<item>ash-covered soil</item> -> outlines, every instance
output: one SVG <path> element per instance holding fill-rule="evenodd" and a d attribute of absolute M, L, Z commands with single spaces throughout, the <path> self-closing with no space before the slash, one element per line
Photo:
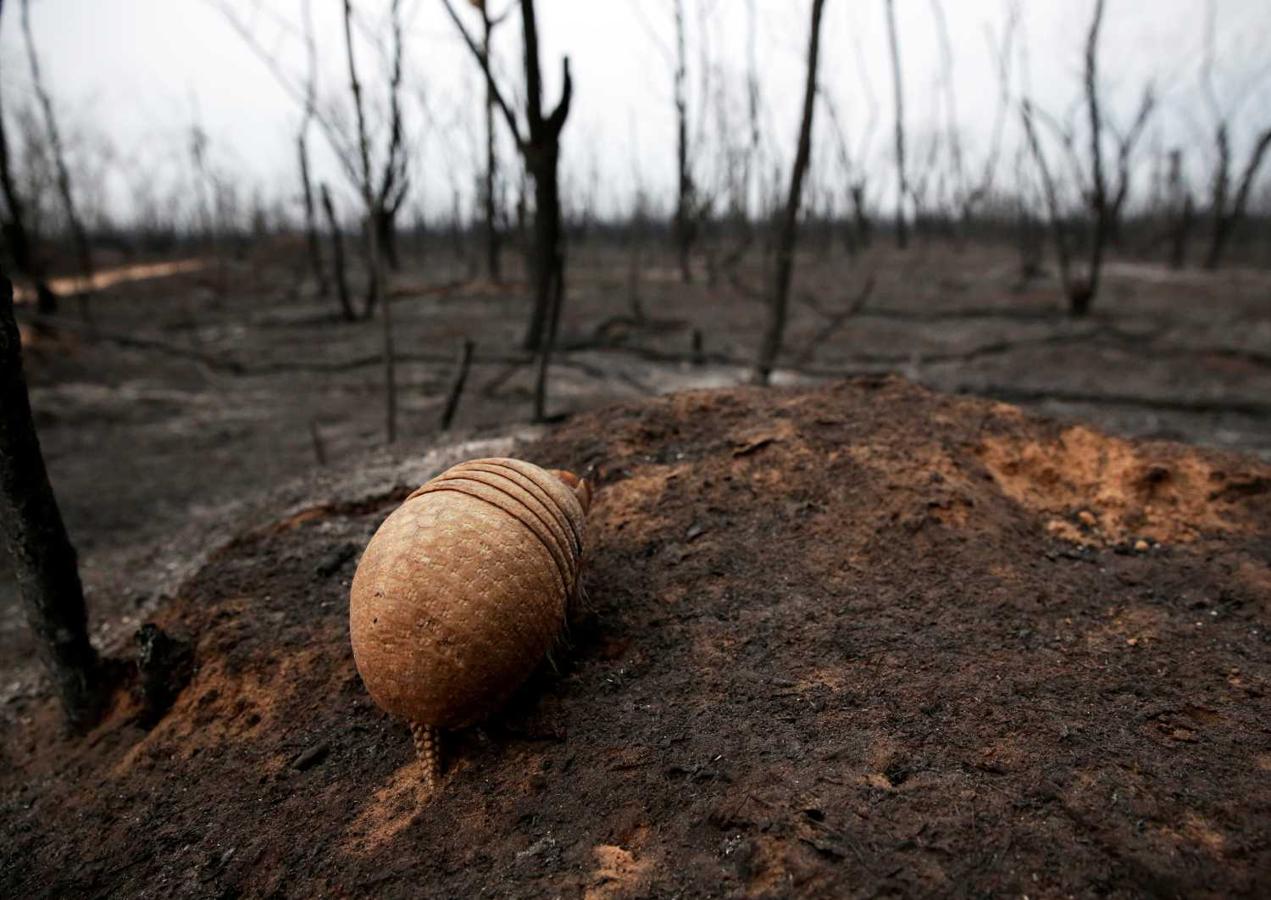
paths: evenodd
<path fill-rule="evenodd" d="M 476 341 L 476 355 L 456 423 L 459 438 L 503 436 L 530 418 L 535 369 L 519 344 L 529 301 L 517 254 L 508 253 L 505 282 L 492 284 L 451 248 L 403 235 L 403 268 L 393 276 L 399 442 L 386 451 L 381 320 L 339 322 L 335 298 L 316 296 L 299 243 L 261 240 L 234 256 L 185 259 L 156 268 L 121 265 L 102 272 L 103 287 L 90 298 L 93 326 L 81 322 L 71 300 L 51 334 L 38 333 L 27 315 L 26 367 L 45 458 L 80 559 L 95 640 L 115 650 L 201 561 L 281 486 L 315 475 L 361 469 L 385 456 L 408 462 L 455 437 L 438 433 L 438 420 L 463 338 Z M 903 253 L 882 242 L 850 259 L 826 235 L 809 236 L 801 248 L 777 382 L 809 384 L 865 373 L 894 372 L 938 390 L 988 396 L 1124 436 L 1177 440 L 1271 457 L 1271 272 L 1234 266 L 1215 273 L 1119 260 L 1109 266 L 1093 315 L 1077 321 L 1064 314 L 1053 272 L 1023 281 L 1013 246 L 922 240 Z M 569 293 L 549 384 L 551 413 L 573 413 L 654 394 L 746 383 L 764 320 L 769 274 L 757 248 L 714 274 L 701 264 L 688 285 L 662 244 L 593 240 L 571 243 Z M 39 674 L 6 559 L 0 553 L 0 714 L 10 698 L 38 690 Z M 354 266 L 353 289 L 360 298 L 364 282 Z M 702 334 L 702 354 L 692 353 L 693 332 Z"/>
<path fill-rule="evenodd" d="M 158 623 L 195 643 L 196 674 L 171 711 L 147 732 L 125 690 L 105 723 L 83 740 L 64 739 L 47 696 L 15 698 L 0 740 L 0 895 L 741 896 L 922 894 L 1064 896 L 1258 896 L 1271 865 L 1271 467 L 1250 457 L 1119 438 L 1036 418 L 994 402 L 938 395 L 896 379 L 864 379 L 803 390 L 693 392 L 582 413 L 520 453 L 539 463 L 590 471 L 599 486 L 589 524 L 586 583 L 592 605 L 562 651 L 492 723 L 448 738 L 449 772 L 438 794 L 421 794 L 408 728 L 375 710 L 355 674 L 347 636 L 347 590 L 360 547 L 413 483 L 331 485 L 327 499 L 230 539 L 160 612 Z"/>

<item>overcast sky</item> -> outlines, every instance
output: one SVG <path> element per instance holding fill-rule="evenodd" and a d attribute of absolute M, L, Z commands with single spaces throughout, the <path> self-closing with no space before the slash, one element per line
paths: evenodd
<path fill-rule="evenodd" d="M 208 135 L 211 164 L 269 198 L 295 198 L 297 105 L 214 5 L 204 0 L 31 0 L 32 25 L 50 89 L 85 170 L 81 190 L 105 196 L 116 211 L 144 190 L 160 195 L 188 183 L 188 137 L 196 118 Z M 558 95 L 560 55 L 571 56 L 577 92 L 566 134 L 565 178 L 574 198 L 590 190 L 603 210 L 626 208 L 636 177 L 663 204 L 669 202 L 674 173 L 670 0 L 538 0 L 549 103 Z M 1144 143 L 1146 150 L 1181 145 L 1199 167 L 1213 127 L 1198 90 L 1208 4 L 1197 0 L 1108 0 L 1100 74 L 1111 119 L 1128 126 L 1146 81 L 1156 81 L 1162 109 Z M 402 0 L 407 30 L 406 105 L 415 160 L 411 206 L 434 218 L 449 214 L 455 185 L 469 204 L 480 121 L 480 83 L 438 0 Z M 890 190 L 892 91 L 882 0 L 827 0 L 821 85 L 839 110 L 851 153 L 869 162 L 876 191 Z M 705 157 L 717 153 L 721 127 L 742 128 L 750 26 L 747 0 L 684 0 L 688 12 L 695 136 Z M 1216 0 L 1214 85 L 1223 105 L 1240 103 L 1235 120 L 1242 155 L 1256 130 L 1270 125 L 1271 1 Z M 983 160 L 999 105 L 990 42 L 1002 40 L 1007 0 L 944 0 L 952 50 L 954 104 L 969 168 Z M 1014 97 L 1026 87 L 1041 106 L 1063 119 L 1079 94 L 1082 46 L 1093 0 L 1023 0 L 1020 39 L 1030 52 L 1026 77 L 1016 59 Z M 766 139 L 786 157 L 793 145 L 810 0 L 756 0 L 755 53 L 760 74 Z M 913 159 L 919 157 L 946 119 L 934 87 L 943 64 L 932 0 L 896 0 Z M 299 35 L 301 0 L 227 0 L 285 70 L 301 78 L 305 59 Z M 348 105 L 338 0 L 312 0 L 323 101 L 333 112 Z M 7 0 L 0 29 L 0 83 L 8 116 L 31 99 L 28 64 L 20 33 L 20 0 Z M 382 96 L 383 59 L 370 37 L 384 33 L 386 0 L 358 0 L 361 64 L 371 97 Z M 500 32 L 500 67 L 510 88 L 517 82 L 519 22 L 513 16 Z M 351 205 L 352 195 L 319 131 L 314 130 L 315 168 Z M 706 90 L 726 96 L 731 118 L 722 124 L 713 102 L 701 116 L 703 41 L 710 68 Z M 823 179 L 837 172 L 832 135 L 822 114 L 817 150 Z M 1018 113 L 1008 118 L 1006 146 L 1018 140 Z M 711 182 L 710 166 L 704 162 L 698 180 Z M 101 158 L 103 146 L 114 152 L 109 165 Z"/>

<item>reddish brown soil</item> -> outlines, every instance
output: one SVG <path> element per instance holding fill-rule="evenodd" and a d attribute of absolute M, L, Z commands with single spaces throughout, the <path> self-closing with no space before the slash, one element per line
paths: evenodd
<path fill-rule="evenodd" d="M 592 607 L 564 650 L 493 723 L 449 738 L 450 770 L 439 795 L 420 796 L 408 730 L 372 707 L 351 664 L 345 602 L 356 553 L 407 485 L 386 485 L 378 498 L 348 497 L 234 540 L 182 589 L 159 619 L 164 628 L 196 640 L 198 672 L 171 712 L 147 734 L 123 694 L 109 720 L 83 741 L 62 739 L 48 698 L 19 699 L 22 726 L 0 739 L 0 895 L 590 896 L 906 894 L 1256 896 L 1271 870 L 1271 466 L 1245 458 L 1168 444 L 1131 442 L 1031 418 L 1003 404 L 939 396 L 896 380 L 864 380 L 802 391 L 688 393 L 580 415 L 523 454 L 541 463 L 592 470 L 600 488 L 592 511 L 587 581 Z"/>

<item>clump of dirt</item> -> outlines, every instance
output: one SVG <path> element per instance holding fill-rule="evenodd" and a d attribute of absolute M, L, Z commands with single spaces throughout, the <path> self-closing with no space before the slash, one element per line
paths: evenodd
<path fill-rule="evenodd" d="M 449 771 L 438 795 L 422 796 L 408 730 L 374 709 L 357 678 L 347 640 L 347 592 L 358 550 L 399 499 L 400 485 L 339 497 L 233 539 L 181 590 L 156 624 L 193 644 L 197 671 L 168 714 L 146 731 L 126 690 L 108 720 L 84 740 L 63 738 L 49 697 L 18 699 L 6 713 L 18 722 L 0 732 L 0 894 L 584 896 L 858 894 L 1069 894 L 1255 895 L 1271 863 L 1271 753 L 1267 590 L 1271 543 L 1271 468 L 1245 459 L 1070 430 L 985 401 L 944 397 L 892 379 L 856 381 L 813 390 L 694 392 L 580 415 L 522 453 L 542 465 L 588 470 L 599 485 L 590 520 L 586 584 L 592 605 L 561 653 L 491 723 L 449 738 Z M 1087 510 L 1076 544 L 1049 523 Z"/>
<path fill-rule="evenodd" d="M 1078 544 L 1111 544 L 1142 540 L 1164 543 L 1190 542 L 1203 533 L 1239 532 L 1250 527 L 1238 497 L 1271 490 L 1271 482 L 1254 474 L 1227 471 L 1220 465 L 1170 445 L 1144 445 L 1098 433 L 1087 427 L 1074 425 L 1055 435 L 1000 435 L 985 439 L 979 455 L 1005 495 L 1047 517 L 1047 528 L 1058 536 Z"/>

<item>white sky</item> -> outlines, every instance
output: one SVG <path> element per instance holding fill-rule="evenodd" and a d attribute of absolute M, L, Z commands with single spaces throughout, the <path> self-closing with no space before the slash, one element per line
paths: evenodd
<path fill-rule="evenodd" d="M 125 213 L 147 191 L 157 200 L 187 194 L 189 130 L 196 114 L 209 137 L 212 165 L 263 196 L 295 204 L 294 134 L 300 111 L 217 9 L 204 0 L 30 0 L 33 25 L 47 80 L 78 158 L 79 190 L 100 204 Z M 558 95 L 560 54 L 571 56 L 576 92 L 566 135 L 564 176 L 573 198 L 591 189 L 601 211 L 629 207 L 635 175 L 665 208 L 674 182 L 670 0 L 538 0 L 548 103 Z M 402 0 L 407 28 L 406 106 L 415 159 L 410 206 L 434 220 L 449 215 L 455 185 L 470 204 L 481 110 L 478 74 L 437 0 Z M 1146 79 L 1156 79 L 1162 109 L 1143 147 L 1183 145 L 1199 167 L 1212 129 L 1198 88 L 1207 4 L 1199 0 L 1108 0 L 1101 60 L 1106 101 L 1112 119 L 1128 125 Z M 878 197 L 890 190 L 892 92 L 882 0 L 827 0 L 821 84 L 838 105 L 854 152 L 867 157 Z M 1254 132 L 1271 124 L 1271 1 L 1216 0 L 1217 92 L 1225 104 L 1243 100 L 1235 119 L 1241 161 Z M 998 102 L 987 35 L 1004 29 L 1006 0 L 943 0 L 951 35 L 958 123 L 970 168 L 979 164 L 988 145 Z M 1028 79 L 1035 102 L 1062 118 L 1079 94 L 1082 46 L 1093 0 L 1022 0 L 1022 27 L 1032 57 Z M 799 104 L 809 0 L 756 0 L 765 128 L 776 152 L 789 156 Z M 748 25 L 747 0 L 685 0 L 690 24 L 690 74 L 696 110 L 701 81 L 700 50 L 703 35 L 708 40 L 712 91 L 726 90 L 737 127 L 743 125 Z M 933 99 L 940 58 L 931 0 L 896 0 L 913 160 L 941 121 Z M 287 69 L 302 74 L 305 55 L 297 34 L 301 0 L 228 0 Z M 338 0 L 312 0 L 319 51 L 321 96 L 330 108 L 348 105 Z M 20 0 L 6 0 L 0 32 L 0 83 L 8 116 L 32 99 L 19 26 Z M 382 96 L 382 58 L 366 39 L 385 23 L 386 0 L 357 0 L 364 44 L 359 49 L 363 77 L 373 98 Z M 350 209 L 353 196 L 317 129 L 312 135 L 317 176 L 330 181 Z M 500 65 L 510 88 L 519 82 L 518 21 L 515 16 L 500 30 Z M 836 160 L 823 114 L 816 161 L 823 180 L 835 174 Z M 714 155 L 719 129 L 713 107 L 701 127 L 704 155 Z M 1004 180 L 1018 136 L 1018 113 L 1008 117 Z M 709 11 L 708 28 L 699 28 L 703 3 Z M 705 166 L 698 180 L 712 182 Z"/>

